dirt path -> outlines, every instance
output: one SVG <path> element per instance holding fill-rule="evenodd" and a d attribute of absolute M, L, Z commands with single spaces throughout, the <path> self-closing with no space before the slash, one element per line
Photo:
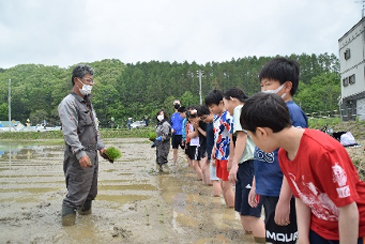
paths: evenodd
<path fill-rule="evenodd" d="M 234 211 L 225 207 L 221 198 L 211 197 L 212 189 L 195 180 L 195 174 L 183 163 L 177 166 L 170 165 L 169 169 L 164 173 L 155 172 L 154 160 L 155 150 L 151 149 L 148 141 L 144 139 L 121 139 L 119 140 L 105 140 L 107 146 L 113 145 L 121 149 L 123 156 L 121 160 L 112 164 L 103 160 L 100 165 L 99 182 L 99 194 L 93 205 L 93 214 L 89 216 L 78 216 L 77 225 L 73 227 L 62 227 L 60 213 L 61 203 L 66 192 L 62 168 L 63 148 L 62 144 L 50 141 L 46 147 L 43 143 L 0 143 L 5 150 L 0 160 L 0 243 L 198 243 L 238 243 L 244 241 L 248 243 L 253 243 L 253 236 L 243 234 L 238 217 Z M 13 152 L 9 158 L 9 148 Z"/>

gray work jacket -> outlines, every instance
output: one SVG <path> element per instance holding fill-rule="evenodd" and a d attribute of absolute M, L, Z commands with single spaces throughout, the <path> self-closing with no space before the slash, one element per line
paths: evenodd
<path fill-rule="evenodd" d="M 86 151 L 93 151 L 103 149 L 105 146 L 103 142 L 101 141 L 100 134 L 96 125 L 96 115 L 94 110 L 90 102 L 88 106 L 86 99 L 90 101 L 90 95 L 84 98 L 74 93 L 71 93 L 62 100 L 58 108 L 59 117 L 62 125 L 62 129 L 66 146 L 65 150 L 69 150 L 73 152 L 78 160 L 82 157 L 86 155 Z"/>

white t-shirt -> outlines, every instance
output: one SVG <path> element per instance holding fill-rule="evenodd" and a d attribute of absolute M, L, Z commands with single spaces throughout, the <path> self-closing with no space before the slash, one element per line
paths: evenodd
<path fill-rule="evenodd" d="M 197 137 L 191 138 L 190 142 L 190 146 L 200 146 L 199 137 L 198 135 Z M 189 130 L 190 132 L 194 132 L 195 130 L 194 126 L 190 123 L 189 124 Z"/>

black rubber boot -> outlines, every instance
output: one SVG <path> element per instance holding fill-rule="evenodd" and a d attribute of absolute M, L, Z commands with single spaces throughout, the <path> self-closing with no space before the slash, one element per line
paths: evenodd
<path fill-rule="evenodd" d="M 76 224 L 76 213 L 75 208 L 70 207 L 66 205 L 63 202 L 62 207 L 62 212 L 61 210 L 62 219 L 62 226 L 72 226 Z"/>
<path fill-rule="evenodd" d="M 88 215 L 92 213 L 92 200 L 86 200 L 84 204 L 82 206 L 78 211 L 79 214 L 82 215 Z"/>

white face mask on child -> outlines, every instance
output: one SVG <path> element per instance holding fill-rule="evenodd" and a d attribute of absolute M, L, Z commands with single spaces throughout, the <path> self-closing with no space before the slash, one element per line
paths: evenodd
<path fill-rule="evenodd" d="M 157 118 L 160 122 L 163 121 L 164 117 L 164 115 L 158 115 Z"/>
<path fill-rule="evenodd" d="M 270 90 L 262 91 L 264 93 L 273 93 L 277 94 L 278 92 L 282 90 L 285 84 L 284 82 L 281 86 L 274 90 Z M 283 93 L 281 96 L 281 98 L 285 99 L 283 98 L 285 97 L 287 93 Z"/>

